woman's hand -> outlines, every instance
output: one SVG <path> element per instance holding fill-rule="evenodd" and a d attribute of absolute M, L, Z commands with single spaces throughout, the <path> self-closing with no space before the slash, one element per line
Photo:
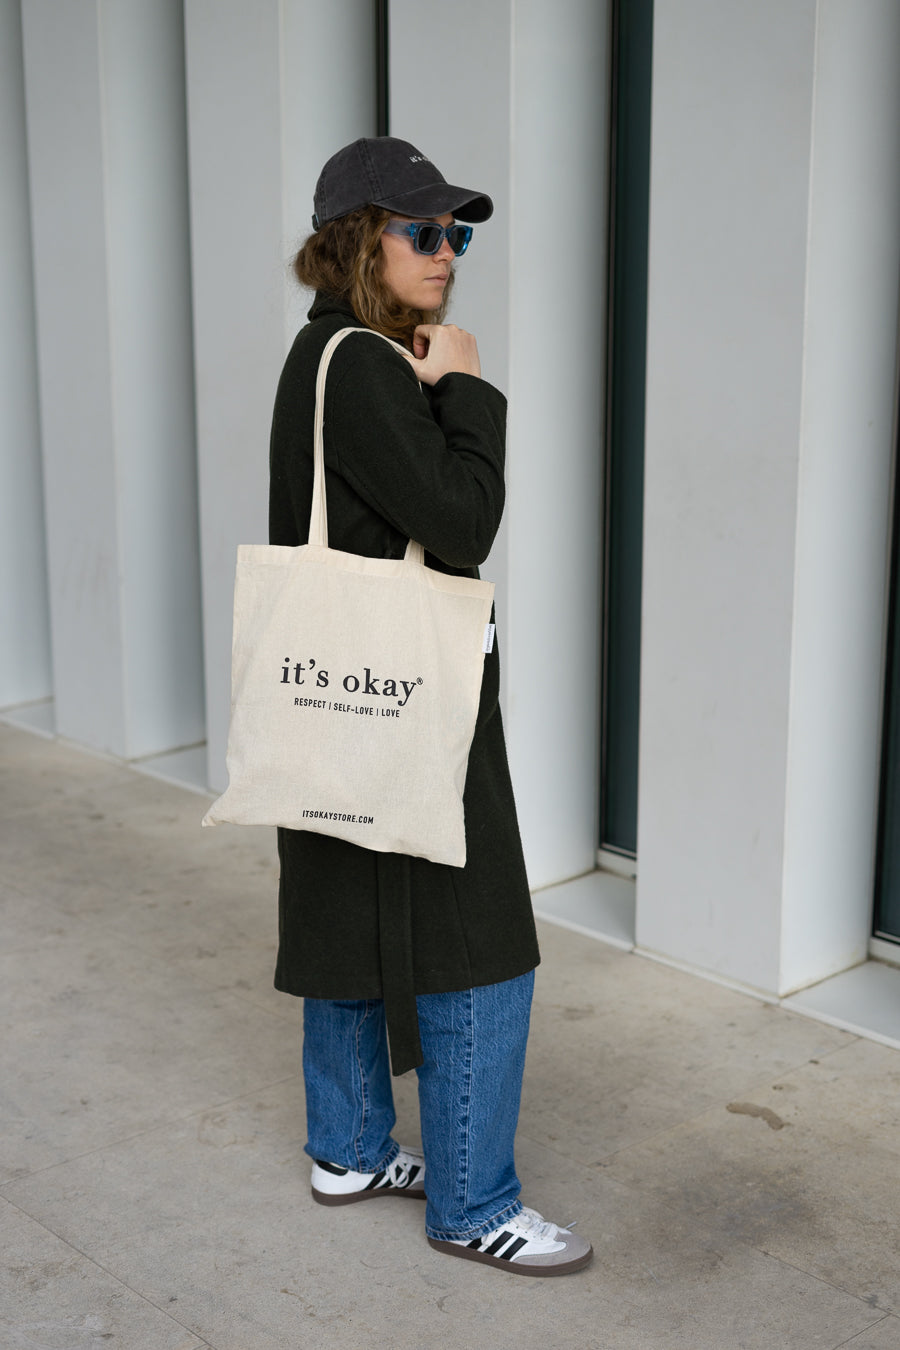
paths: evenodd
<path fill-rule="evenodd" d="M 433 385 L 444 375 L 452 372 L 469 374 L 480 378 L 481 371 L 476 339 L 473 335 L 453 325 L 424 324 L 416 327 L 413 339 L 413 353 L 408 358 L 420 382 L 424 384 Z"/>

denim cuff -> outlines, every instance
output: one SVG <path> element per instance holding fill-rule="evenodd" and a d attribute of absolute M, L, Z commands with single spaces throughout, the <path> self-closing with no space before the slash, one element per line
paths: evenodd
<path fill-rule="evenodd" d="M 519 1198 L 502 1210 L 495 1216 L 472 1229 L 462 1233 L 439 1229 L 435 1229 L 426 1222 L 425 1232 L 428 1237 L 441 1241 L 472 1241 L 485 1236 L 522 1212 L 524 1206 Z M 427 1189 L 427 1173 L 426 1175 L 426 1191 Z"/>

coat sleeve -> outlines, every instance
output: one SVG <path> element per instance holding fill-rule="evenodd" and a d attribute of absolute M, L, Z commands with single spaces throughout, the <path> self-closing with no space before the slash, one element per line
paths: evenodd
<path fill-rule="evenodd" d="M 413 370 L 405 358 L 382 341 L 369 335 L 345 339 L 336 350 L 327 378 L 325 405 L 325 463 L 340 474 L 360 497 L 399 532 L 418 541 L 430 553 L 452 567 L 478 566 L 486 558 L 498 529 L 503 509 L 506 405 L 503 395 L 484 380 L 459 373 L 446 374 L 428 393 L 420 389 Z"/>

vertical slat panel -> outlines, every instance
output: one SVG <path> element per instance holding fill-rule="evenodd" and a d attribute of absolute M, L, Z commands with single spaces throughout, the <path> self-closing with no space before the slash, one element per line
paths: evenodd
<path fill-rule="evenodd" d="M 188 265 L 181 2 L 56 5 L 52 0 L 25 0 L 23 13 L 51 614 L 58 731 L 72 739 L 132 759 L 198 740 L 203 736 Z"/>
<path fill-rule="evenodd" d="M 0 237 L 4 241 L 0 256 L 0 635 L 0 708 L 46 698 L 52 693 L 43 505 L 30 217 L 29 206 L 20 0 L 0 0 Z"/>

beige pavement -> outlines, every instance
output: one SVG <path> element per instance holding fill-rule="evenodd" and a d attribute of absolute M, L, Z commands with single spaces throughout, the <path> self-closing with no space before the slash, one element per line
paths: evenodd
<path fill-rule="evenodd" d="M 54 741 L 0 723 L 0 994 L 3 1064 L 0 1082 L 0 1350 L 365 1350 L 476 1350 L 897 1350 L 900 1345 L 900 1053 L 545 923 L 519 1139 L 523 1199 L 560 1223 L 576 1219 L 597 1253 L 588 1271 L 558 1280 L 523 1279 L 434 1253 L 423 1240 L 421 1207 L 388 1199 L 326 1211 L 309 1197 L 299 1056 L 299 1004 L 272 991 L 276 872 L 271 832 L 228 828 L 200 831 L 203 797 Z M 416 1140 L 415 1079 L 397 1083 L 400 1138 Z"/>

